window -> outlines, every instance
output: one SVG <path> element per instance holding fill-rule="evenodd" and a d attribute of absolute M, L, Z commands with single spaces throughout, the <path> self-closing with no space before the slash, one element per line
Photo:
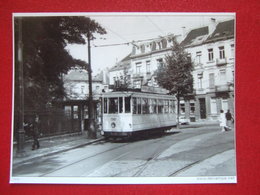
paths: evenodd
<path fill-rule="evenodd" d="M 220 85 L 221 83 L 222 85 L 226 83 L 226 71 L 227 70 L 223 69 L 221 70 L 220 71 L 220 79 L 219 77 L 220 81 Z"/>
<path fill-rule="evenodd" d="M 136 97 L 133 97 L 133 102 L 132 106 L 133 114 L 137 114 L 137 101 Z"/>
<path fill-rule="evenodd" d="M 212 48 L 210 49 L 208 49 L 208 59 L 209 61 L 213 61 L 214 57 L 213 50 Z"/>
<path fill-rule="evenodd" d="M 145 53 L 145 45 L 141 45 L 141 53 Z"/>
<path fill-rule="evenodd" d="M 137 98 L 137 114 L 141 114 L 141 107 L 142 105 L 141 98 Z"/>
<path fill-rule="evenodd" d="M 180 103 L 180 112 L 181 114 L 185 114 L 185 103 Z"/>
<path fill-rule="evenodd" d="M 109 113 L 118 113 L 118 98 L 109 98 Z"/>
<path fill-rule="evenodd" d="M 70 118 L 71 116 L 71 106 L 65 106 L 64 110 L 65 112 L 66 117 Z"/>
<path fill-rule="evenodd" d="M 222 99 L 221 104 L 222 102 L 222 110 L 225 112 L 227 112 L 228 108 L 228 99 Z"/>
<path fill-rule="evenodd" d="M 200 51 L 196 52 L 196 62 L 197 64 L 201 64 L 201 57 L 202 53 L 203 52 Z"/>
<path fill-rule="evenodd" d="M 216 98 L 211 98 L 210 100 L 210 104 L 211 114 L 217 114 L 217 107 Z"/>
<path fill-rule="evenodd" d="M 131 111 L 131 97 L 125 97 L 125 113 L 130 113 Z"/>
<path fill-rule="evenodd" d="M 164 113 L 169 113 L 169 100 L 164 100 Z"/>
<path fill-rule="evenodd" d="M 150 61 L 146 61 L 146 73 L 150 73 Z"/>
<path fill-rule="evenodd" d="M 163 59 L 161 58 L 159 59 L 157 59 L 157 67 L 159 67 L 163 65 Z"/>
<path fill-rule="evenodd" d="M 170 103 L 169 112 L 171 113 L 175 113 L 175 102 L 171 100 L 170 99 Z"/>
<path fill-rule="evenodd" d="M 158 100 L 158 111 L 159 115 L 161 113 L 163 113 L 163 109 L 164 105 L 163 102 L 164 104 L 163 100 Z"/>
<path fill-rule="evenodd" d="M 149 107 L 148 98 L 142 98 L 142 114 L 149 114 Z"/>
<path fill-rule="evenodd" d="M 194 102 L 190 102 L 190 114 L 194 114 L 195 112 L 195 103 Z"/>
<path fill-rule="evenodd" d="M 215 77 L 214 73 L 210 73 L 209 76 L 209 88 L 214 88 L 215 86 Z"/>
<path fill-rule="evenodd" d="M 232 44 L 230 45 L 231 49 L 231 56 L 233 59 L 235 55 L 234 44 Z"/>
<path fill-rule="evenodd" d="M 84 109 L 83 107 L 84 111 L 83 115 L 85 115 L 83 117 L 85 118 L 83 119 L 88 119 L 88 106 L 86 105 L 84 105 Z"/>
<path fill-rule="evenodd" d="M 119 97 L 119 113 L 122 113 L 123 111 L 123 98 L 121 97 Z"/>
<path fill-rule="evenodd" d="M 104 107 L 103 110 L 104 108 L 104 113 L 107 113 L 107 98 L 104 98 Z"/>
<path fill-rule="evenodd" d="M 157 112 L 157 100 L 156 99 L 152 99 L 152 111 L 153 109 L 152 113 L 156 114 Z"/>
<path fill-rule="evenodd" d="M 203 73 L 200 73 L 196 76 L 198 76 L 198 89 L 202 89 L 202 83 Z"/>
<path fill-rule="evenodd" d="M 141 63 L 136 63 L 136 74 L 140 74 L 141 72 Z"/>
<path fill-rule="evenodd" d="M 83 84 L 81 87 L 81 94 L 85 94 L 84 93 L 85 86 Z"/>
<path fill-rule="evenodd" d="M 158 44 L 158 49 L 160 50 L 162 47 L 162 43 L 160 42 L 156 43 Z"/>
<path fill-rule="evenodd" d="M 78 106 L 73 106 L 73 117 L 74 119 L 78 119 Z"/>
<path fill-rule="evenodd" d="M 222 47 L 219 47 L 219 57 L 220 59 L 224 59 L 225 57 L 225 53 L 224 46 L 220 46 Z"/>
<path fill-rule="evenodd" d="M 133 82 L 134 87 L 133 85 L 133 87 L 137 89 L 140 89 L 141 87 L 141 80 L 137 80 Z"/>

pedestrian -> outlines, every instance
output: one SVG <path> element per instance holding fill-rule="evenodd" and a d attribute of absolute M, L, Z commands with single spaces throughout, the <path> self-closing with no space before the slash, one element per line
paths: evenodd
<path fill-rule="evenodd" d="M 39 117 L 40 116 L 36 115 L 34 121 L 33 120 L 33 125 L 32 129 L 33 127 L 32 131 L 33 129 L 32 133 L 33 141 L 32 146 L 32 150 L 38 149 L 40 148 L 39 139 L 38 141 L 39 133 Z"/>
<path fill-rule="evenodd" d="M 223 132 L 227 130 L 225 130 L 226 128 L 226 119 L 225 114 L 223 110 L 220 110 L 220 114 L 219 118 L 221 130 Z"/>
<path fill-rule="evenodd" d="M 232 128 L 232 121 L 234 120 L 232 114 L 231 115 L 230 110 L 227 110 L 227 113 L 225 114 L 227 126 L 227 127 L 230 131 Z"/>

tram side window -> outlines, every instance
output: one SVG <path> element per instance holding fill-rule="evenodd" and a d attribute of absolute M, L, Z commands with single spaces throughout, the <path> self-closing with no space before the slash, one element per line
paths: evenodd
<path fill-rule="evenodd" d="M 153 106 L 153 99 L 149 99 L 149 113 L 152 114 L 154 113 Z"/>
<path fill-rule="evenodd" d="M 158 100 L 158 111 L 159 115 L 161 113 L 163 113 L 163 109 L 164 105 L 163 104 L 163 100 Z"/>
<path fill-rule="evenodd" d="M 165 100 L 164 103 L 164 113 L 169 113 L 169 100 Z"/>
<path fill-rule="evenodd" d="M 131 104 L 131 97 L 125 97 L 125 113 L 130 113 L 131 111 L 131 106 L 130 108 Z"/>
<path fill-rule="evenodd" d="M 155 98 L 153 101 L 153 113 L 157 114 L 157 100 Z"/>
<path fill-rule="evenodd" d="M 137 98 L 137 114 L 141 114 L 141 103 L 142 103 L 140 98 Z"/>
<path fill-rule="evenodd" d="M 118 98 L 109 98 L 109 113 L 118 113 Z"/>
<path fill-rule="evenodd" d="M 133 105 L 132 110 L 133 108 L 133 114 L 137 114 L 137 101 L 136 97 L 133 97 Z"/>
<path fill-rule="evenodd" d="M 149 108 L 148 99 L 146 98 L 142 98 L 142 114 L 149 114 Z"/>
<path fill-rule="evenodd" d="M 104 98 L 104 113 L 107 113 L 107 98 Z"/>
<path fill-rule="evenodd" d="M 119 113 L 122 113 L 123 111 L 123 98 L 121 97 L 119 97 Z"/>

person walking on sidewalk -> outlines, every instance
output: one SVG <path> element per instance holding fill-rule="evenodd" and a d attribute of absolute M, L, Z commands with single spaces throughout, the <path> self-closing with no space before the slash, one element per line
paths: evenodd
<path fill-rule="evenodd" d="M 221 130 L 221 132 L 224 132 L 226 128 L 226 118 L 225 114 L 223 110 L 220 110 L 220 114 L 219 118 Z"/>
<path fill-rule="evenodd" d="M 33 128 L 32 126 L 33 130 L 32 133 L 33 141 L 32 146 L 32 150 L 38 149 L 40 148 L 39 139 L 38 141 L 39 133 L 39 116 L 36 114 L 33 124 Z"/>
<path fill-rule="evenodd" d="M 227 126 L 230 131 L 232 128 L 232 121 L 234 120 L 232 114 L 231 115 L 230 110 L 227 110 L 227 113 L 225 114 Z"/>

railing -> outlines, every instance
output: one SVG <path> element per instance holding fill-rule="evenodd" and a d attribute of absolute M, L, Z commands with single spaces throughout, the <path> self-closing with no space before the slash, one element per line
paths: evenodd
<path fill-rule="evenodd" d="M 138 73 L 140 74 L 133 74 L 132 78 L 143 78 L 144 77 L 142 73 Z"/>
<path fill-rule="evenodd" d="M 226 84 L 227 85 L 221 85 L 215 86 L 215 91 L 218 92 L 230 91 L 230 86 Z"/>
<path fill-rule="evenodd" d="M 216 64 L 220 66 L 223 65 L 227 64 L 227 59 L 225 58 L 221 58 L 223 59 L 218 58 L 217 60 L 216 58 Z"/>

